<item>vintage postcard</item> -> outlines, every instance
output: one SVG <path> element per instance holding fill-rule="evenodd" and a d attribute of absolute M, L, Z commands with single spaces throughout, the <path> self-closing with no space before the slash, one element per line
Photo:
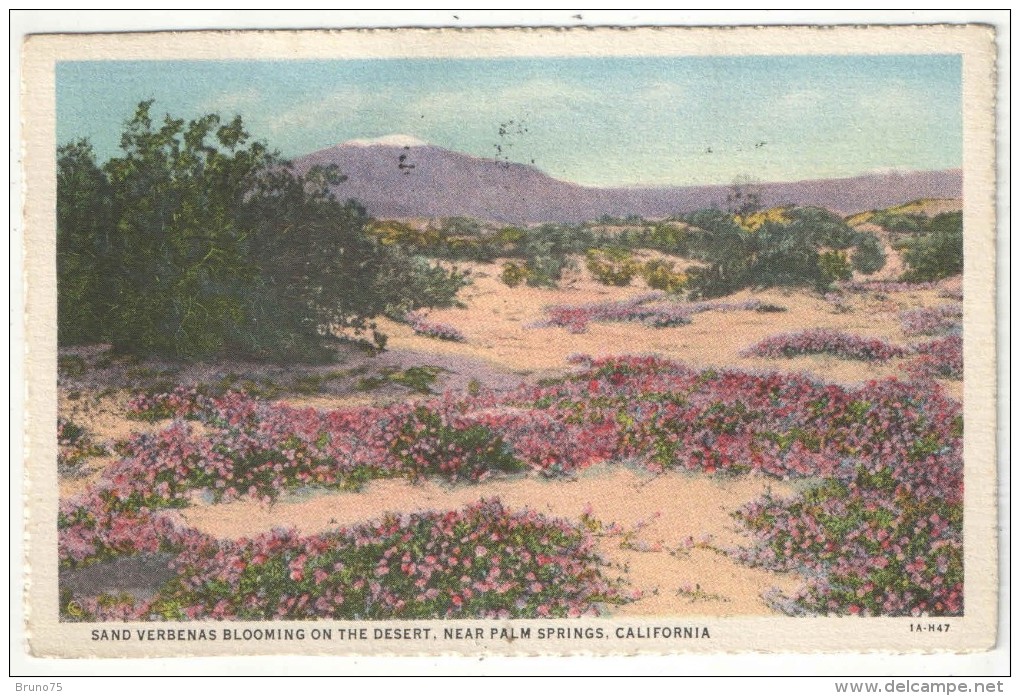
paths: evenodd
<path fill-rule="evenodd" d="M 994 34 L 988 26 L 398 30 L 39 35 L 26 40 L 22 71 L 27 253 L 26 648 L 34 656 L 635 654 L 693 652 L 982 651 L 997 643 Z"/>

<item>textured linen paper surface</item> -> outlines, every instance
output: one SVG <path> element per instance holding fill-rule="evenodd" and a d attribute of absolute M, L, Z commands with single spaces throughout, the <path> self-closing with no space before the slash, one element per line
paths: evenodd
<path fill-rule="evenodd" d="M 23 50 L 28 365 L 26 630 L 32 655 L 61 657 L 286 654 L 530 654 L 764 651 L 977 651 L 996 642 L 994 33 L 985 26 L 283 31 L 31 36 Z"/>

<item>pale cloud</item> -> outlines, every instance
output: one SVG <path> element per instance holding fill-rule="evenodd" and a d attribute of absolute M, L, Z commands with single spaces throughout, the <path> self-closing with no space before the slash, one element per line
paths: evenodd
<path fill-rule="evenodd" d="M 659 81 L 647 85 L 637 90 L 633 93 L 632 99 L 636 101 L 657 104 L 682 101 L 690 97 L 689 90 L 676 82 Z"/>
<path fill-rule="evenodd" d="M 863 93 L 858 96 L 856 107 L 867 113 L 874 113 L 893 118 L 912 117 L 918 114 L 923 105 L 931 106 L 927 100 L 921 98 L 905 85 L 901 84 L 893 84 L 876 91 Z"/>
<path fill-rule="evenodd" d="M 214 96 L 198 105 L 199 111 L 218 113 L 241 114 L 262 103 L 264 99 L 263 93 L 259 88 L 251 87 L 246 89 L 222 93 Z"/>
<path fill-rule="evenodd" d="M 273 115 L 267 122 L 268 128 L 274 132 L 291 129 L 326 128 L 345 120 L 355 111 L 372 107 L 373 96 L 361 90 L 346 89 L 339 92 L 332 92 L 314 101 L 298 103 Z"/>
<path fill-rule="evenodd" d="M 794 115 L 799 114 L 809 113 L 817 109 L 819 105 L 825 101 L 826 96 L 821 90 L 805 89 L 790 91 L 779 97 L 775 103 L 775 107 Z"/>
<path fill-rule="evenodd" d="M 600 93 L 593 88 L 585 85 L 547 78 L 524 81 L 509 88 L 498 90 L 499 97 L 507 101 L 525 104 L 546 103 L 550 101 L 585 101 L 597 99 Z"/>
<path fill-rule="evenodd" d="M 407 105 L 408 111 L 423 114 L 434 122 L 463 122 L 465 109 L 470 110 L 474 121 L 481 115 L 483 120 L 498 123 L 512 117 L 539 116 L 545 114 L 562 114 L 564 105 L 589 104 L 599 99 L 598 92 L 583 86 L 552 79 L 540 79 L 523 82 L 506 88 L 480 91 L 451 89 L 430 91 Z"/>

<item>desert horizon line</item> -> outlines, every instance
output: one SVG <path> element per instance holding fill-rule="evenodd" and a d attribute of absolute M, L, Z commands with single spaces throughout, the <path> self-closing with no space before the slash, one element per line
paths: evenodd
<path fill-rule="evenodd" d="M 938 168 L 918 168 L 904 165 L 871 168 L 854 174 L 840 175 L 806 176 L 798 178 L 768 179 L 755 177 L 749 173 L 736 176 L 725 182 L 716 181 L 695 183 L 618 183 L 596 184 L 584 183 L 549 172 L 537 163 L 483 156 L 442 144 L 427 140 L 410 133 L 389 133 L 380 136 L 351 138 L 306 153 L 284 158 L 293 162 L 321 153 L 346 147 L 382 147 L 409 150 L 419 148 L 433 148 L 483 161 L 490 161 L 501 166 L 514 166 L 535 170 L 546 176 L 561 182 L 587 189 L 604 190 L 659 190 L 718 187 L 727 188 L 737 183 L 750 183 L 760 185 L 794 184 L 812 182 L 850 180 L 868 177 L 890 176 L 923 173 L 962 172 L 962 166 Z"/>

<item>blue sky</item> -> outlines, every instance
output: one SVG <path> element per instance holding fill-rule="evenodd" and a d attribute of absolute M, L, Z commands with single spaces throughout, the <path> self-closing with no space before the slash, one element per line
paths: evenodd
<path fill-rule="evenodd" d="M 102 160 L 117 155 L 120 129 L 140 100 L 155 99 L 154 114 L 192 118 L 208 112 L 242 116 L 250 132 L 290 158 L 348 140 L 400 133 L 482 157 L 496 157 L 496 143 L 511 160 L 534 164 L 552 176 L 589 185 L 679 185 L 728 183 L 740 175 L 773 181 L 849 176 L 886 169 L 942 169 L 962 166 L 961 60 L 955 55 L 861 56 L 351 60 L 327 61 L 198 61 L 64 62 L 57 65 L 57 142 L 89 137 Z M 515 127 L 500 137 L 499 126 L 512 120 Z"/>

